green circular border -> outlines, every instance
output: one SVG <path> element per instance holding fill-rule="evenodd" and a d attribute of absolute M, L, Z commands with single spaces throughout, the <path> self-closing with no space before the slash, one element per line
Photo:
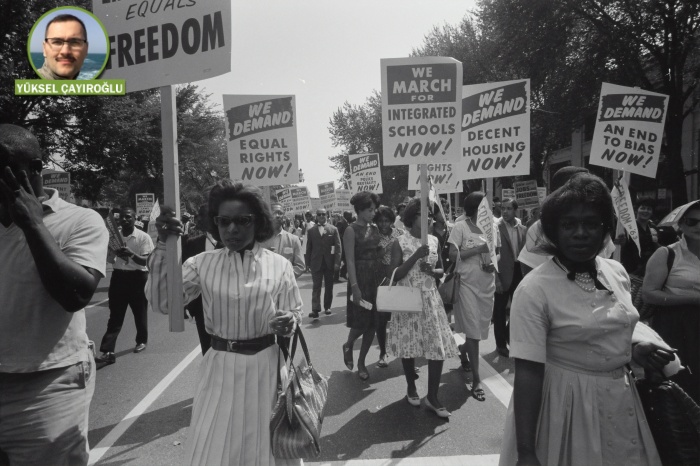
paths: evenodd
<path fill-rule="evenodd" d="M 61 10 L 78 10 L 92 17 L 101 28 L 105 36 L 106 44 L 106 52 L 104 61 L 102 66 L 93 79 L 98 79 L 103 72 L 108 62 L 111 46 L 108 33 L 104 25 L 99 18 L 95 16 L 92 12 L 77 6 L 62 6 L 49 10 L 36 20 L 29 33 L 27 40 L 27 48 L 28 62 L 37 75 L 42 79 L 44 78 L 39 73 L 33 62 L 31 55 L 31 39 L 38 24 L 47 16 L 54 12 Z"/>

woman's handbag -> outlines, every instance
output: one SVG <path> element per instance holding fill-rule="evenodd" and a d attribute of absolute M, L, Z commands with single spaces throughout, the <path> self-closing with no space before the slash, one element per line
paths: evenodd
<path fill-rule="evenodd" d="M 458 297 L 460 282 L 460 274 L 456 270 L 456 263 L 453 263 L 450 267 L 449 271 L 446 275 L 442 284 L 438 287 L 438 291 L 441 297 L 446 310 L 447 312 L 451 311 Z"/>
<path fill-rule="evenodd" d="M 378 287 L 377 294 L 376 304 L 378 312 L 397 312 L 418 313 L 422 312 L 422 298 L 420 288 L 394 285 L 394 277 L 397 269 L 394 269 L 389 284 L 385 286 L 381 285 Z"/>
<path fill-rule="evenodd" d="M 280 346 L 286 360 L 288 376 L 284 385 L 279 387 L 278 400 L 272 411 L 270 423 L 272 453 L 277 458 L 291 459 L 296 458 L 314 458 L 320 454 L 320 439 L 324 408 L 327 399 L 328 385 L 328 378 L 317 373 L 311 363 L 308 348 L 300 328 L 297 327 L 292 341 L 290 353 L 284 345 Z M 300 340 L 306 362 L 295 366 L 293 361 L 298 341 Z"/>
<path fill-rule="evenodd" d="M 667 379 L 656 382 L 647 378 L 636 380 L 636 385 L 652 435 L 654 439 L 662 464 L 685 465 L 695 465 L 700 464 L 700 407 L 674 382 Z"/>

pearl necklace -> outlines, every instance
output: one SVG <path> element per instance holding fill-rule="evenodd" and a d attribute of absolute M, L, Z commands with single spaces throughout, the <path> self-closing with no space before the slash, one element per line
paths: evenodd
<path fill-rule="evenodd" d="M 576 273 L 574 282 L 582 289 L 587 292 L 594 292 L 596 289 L 593 278 L 587 273 Z"/>

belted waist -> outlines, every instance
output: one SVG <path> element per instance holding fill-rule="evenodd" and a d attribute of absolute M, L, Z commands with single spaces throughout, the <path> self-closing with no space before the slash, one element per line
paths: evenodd
<path fill-rule="evenodd" d="M 218 351 L 224 351 L 248 355 L 253 355 L 275 344 L 276 342 L 276 335 L 266 335 L 262 337 L 246 340 L 228 340 L 212 335 L 211 338 L 211 348 Z"/>
<path fill-rule="evenodd" d="M 589 370 L 577 367 L 554 363 L 547 361 L 547 364 L 554 366 L 558 368 L 582 374 L 589 375 L 597 377 L 605 377 L 607 378 L 618 379 L 624 376 L 627 371 L 627 366 L 622 366 L 617 368 L 610 371 L 599 371 Z"/>

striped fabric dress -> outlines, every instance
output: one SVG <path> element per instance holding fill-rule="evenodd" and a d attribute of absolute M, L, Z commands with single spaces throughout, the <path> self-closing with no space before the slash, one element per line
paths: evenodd
<path fill-rule="evenodd" d="M 207 352 L 201 363 L 194 399 L 191 423 L 186 446 L 185 465 L 236 465 L 271 466 L 283 464 L 302 464 L 301 460 L 276 460 L 271 453 L 269 423 L 272 409 L 277 397 L 278 365 L 278 346 L 274 345 L 254 355 L 249 355 L 213 350 Z M 265 249 L 256 243 L 253 249 L 242 254 L 225 249 L 204 252 L 187 260 L 182 266 L 184 302 L 187 303 L 201 294 L 203 301 L 205 324 L 208 333 L 230 340 L 247 340 L 272 334 L 269 323 L 277 310 L 289 310 L 296 314 L 297 322 L 301 322 L 301 299 L 291 264 L 283 257 Z M 149 303 L 156 312 L 167 313 L 167 289 L 164 247 L 160 243 L 149 260 L 150 276 L 145 288 Z"/>

